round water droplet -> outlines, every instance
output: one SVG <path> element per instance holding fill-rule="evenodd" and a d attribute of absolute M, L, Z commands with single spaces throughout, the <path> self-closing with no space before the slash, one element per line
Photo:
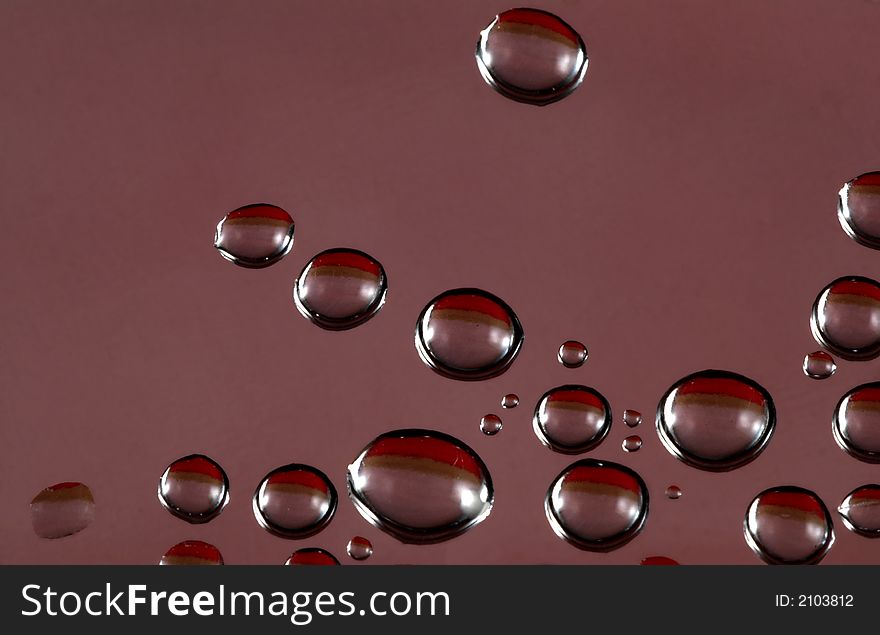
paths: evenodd
<path fill-rule="evenodd" d="M 83 530 L 95 519 L 95 502 L 90 490 L 86 485 L 76 482 L 64 482 L 47 487 L 36 495 L 30 503 L 30 510 L 33 529 L 40 538 L 56 539 L 75 534 Z"/>
<path fill-rule="evenodd" d="M 611 425 L 611 411 L 610 406 L 603 396 L 592 388 L 578 385 L 565 385 L 552 389 L 544 394 L 537 404 L 533 418 L 533 428 L 541 443 L 555 451 L 568 454 L 576 454 L 588 451 L 598 446 L 607 435 Z"/>
<path fill-rule="evenodd" d="M 253 500 L 253 510 L 258 523 L 269 532 L 282 538 L 304 538 L 315 534 L 325 527 L 333 517 L 337 506 L 337 493 L 329 478 L 321 471 L 311 466 L 299 464 L 290 464 L 273 470 L 262 480 L 255 493 Z"/>
<path fill-rule="evenodd" d="M 545 105 L 564 98 L 577 88 L 583 80 L 588 64 L 586 48 L 579 34 L 559 17 L 541 10 L 522 8 L 499 13 L 493 22 L 481 32 L 476 51 L 477 64 L 482 76 L 491 87 L 508 98 L 533 105 Z"/>
<path fill-rule="evenodd" d="M 643 443 L 641 437 L 637 435 L 632 435 L 625 438 L 622 442 L 622 447 L 624 451 L 632 453 L 637 451 L 641 449 Z"/>
<path fill-rule="evenodd" d="M 838 215 L 841 225 L 848 236 L 860 244 L 876 249 L 880 249 L 880 172 L 871 172 L 862 175 L 846 183 L 839 193 Z"/>
<path fill-rule="evenodd" d="M 660 439 L 669 452 L 687 464 L 704 470 L 723 471 L 739 467 L 753 460 L 767 446 L 775 427 L 775 408 L 769 393 L 754 381 L 732 372 L 713 370 L 706 370 L 688 376 L 675 383 L 663 397 L 658 408 L 656 426 Z"/>
<path fill-rule="evenodd" d="M 661 556 L 650 556 L 641 560 L 640 564 L 648 566 L 676 566 L 680 564 L 673 559 L 667 557 Z"/>
<path fill-rule="evenodd" d="M 202 541 L 196 540 L 189 540 L 177 544 L 169 549 L 159 562 L 160 565 L 223 565 L 224 563 L 222 556 L 219 550 L 212 545 Z"/>
<path fill-rule="evenodd" d="M 681 497 L 683 492 L 679 486 L 675 485 L 671 485 L 666 488 L 665 493 L 666 497 L 671 500 L 677 500 Z"/>
<path fill-rule="evenodd" d="M 830 377 L 836 372 L 837 366 L 832 356 L 824 351 L 816 351 L 806 355 L 803 364 L 803 370 L 806 375 L 813 379 L 825 379 Z"/>
<path fill-rule="evenodd" d="M 642 420 L 642 416 L 640 412 L 634 410 L 626 409 L 623 414 L 623 421 L 625 425 L 631 428 L 634 428 L 640 425 Z"/>
<path fill-rule="evenodd" d="M 880 283 L 868 278 L 857 276 L 847 276 L 833 281 L 821 291 L 814 303 L 811 314 L 811 329 L 815 339 L 820 345 L 844 359 L 855 361 L 863 361 L 873 359 L 880 355 Z"/>
<path fill-rule="evenodd" d="M 518 353 L 523 341 L 523 332 L 517 316 L 509 306 L 496 296 L 477 289 L 457 289 L 443 293 L 432 300 L 421 313 L 416 326 L 415 343 L 420 357 L 427 365 L 440 374 L 450 378 L 462 380 L 482 380 L 499 375 L 507 369 Z"/>
<path fill-rule="evenodd" d="M 502 408 L 507 409 L 511 409 L 516 408 L 519 404 L 519 397 L 515 394 L 511 393 L 504 396 L 501 401 Z"/>
<path fill-rule="evenodd" d="M 219 222 L 216 229 L 214 245 L 225 259 L 246 268 L 262 268 L 273 264 L 289 253 L 293 245 L 294 221 L 286 211 L 273 205 L 265 204 L 253 204 L 229 212 L 224 219 Z"/>
<path fill-rule="evenodd" d="M 320 327 L 330 330 L 345 330 L 363 323 L 376 314 L 384 304 L 387 291 L 387 277 L 380 263 L 365 253 L 356 250 L 339 248 L 325 251 L 317 255 L 304 268 L 294 285 L 294 302 L 301 314 Z"/>
<path fill-rule="evenodd" d="M 855 533 L 867 537 L 880 538 L 880 485 L 874 484 L 868 484 L 855 489 L 846 496 L 838 508 L 840 514 L 846 527 Z"/>
<path fill-rule="evenodd" d="M 563 343 L 558 350 L 557 358 L 560 363 L 567 368 L 578 368 L 588 359 L 588 351 L 585 345 L 578 341 L 570 340 Z"/>
<path fill-rule="evenodd" d="M 785 486 L 765 490 L 755 497 L 749 506 L 743 526 L 745 538 L 749 546 L 761 559 L 770 564 L 816 564 L 827 554 L 834 540 L 833 524 L 830 514 L 822 501 L 814 492 L 799 487 Z"/>
<path fill-rule="evenodd" d="M 340 565 L 339 561 L 332 554 L 325 550 L 320 548 L 303 548 L 294 552 L 287 560 L 284 564 L 294 566 L 331 566 Z"/>
<path fill-rule="evenodd" d="M 348 468 L 348 488 L 350 497 L 356 508 L 369 522 L 404 542 L 419 543 L 439 542 L 461 534 L 476 525 L 489 515 L 493 502 L 493 486 L 488 470 L 480 457 L 464 443 L 448 435 L 434 431 L 410 429 L 389 432 L 379 436 L 368 445 Z"/>
<path fill-rule="evenodd" d="M 835 408 L 832 428 L 834 437 L 839 446 L 850 455 L 865 462 L 880 463 L 880 381 L 857 386 L 844 395 Z"/>
<path fill-rule="evenodd" d="M 494 414 L 488 414 L 481 418 L 480 429 L 486 436 L 493 436 L 502 430 L 503 422 L 501 418 Z"/>
<path fill-rule="evenodd" d="M 366 538 L 359 536 L 354 536 L 349 542 L 347 546 L 347 553 L 352 559 L 360 561 L 368 559 L 373 554 L 373 547 L 371 542 Z"/>
<path fill-rule="evenodd" d="M 191 523 L 204 523 L 214 518 L 224 509 L 229 499 L 229 482 L 225 473 L 217 463 L 208 457 L 200 454 L 193 454 L 174 461 L 165 471 L 160 479 L 158 489 L 159 502 L 172 514 Z"/>
<path fill-rule="evenodd" d="M 552 483 L 545 499 L 545 512 L 552 528 L 559 537 L 582 549 L 593 551 L 608 551 L 619 547 L 628 542 L 638 534 L 644 525 L 648 512 L 648 492 L 644 482 L 638 474 L 629 468 L 615 463 L 584 458 L 567 467 Z"/>

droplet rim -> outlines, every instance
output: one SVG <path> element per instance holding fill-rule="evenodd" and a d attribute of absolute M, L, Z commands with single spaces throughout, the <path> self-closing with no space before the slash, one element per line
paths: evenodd
<path fill-rule="evenodd" d="M 236 208 L 227 213 L 218 223 L 215 230 L 215 236 L 213 245 L 224 259 L 246 269 L 263 269 L 276 263 L 289 254 L 294 244 L 295 222 L 288 212 L 279 206 L 269 203 L 253 203 Z M 286 237 L 286 242 L 280 251 L 268 257 L 257 260 L 241 258 L 222 248 L 219 244 L 220 237 L 224 223 L 231 213 L 249 209 L 256 207 L 271 207 L 283 211 L 290 219 L 290 225 Z"/>
<path fill-rule="evenodd" d="M 880 463 L 880 451 L 871 451 L 863 450 L 853 445 L 845 437 L 841 428 L 841 412 L 845 401 L 850 397 L 861 390 L 866 389 L 880 389 L 880 381 L 861 384 L 847 391 L 838 401 L 834 409 L 832 420 L 832 433 L 835 441 L 840 448 L 846 453 L 852 457 L 863 462 L 874 464 Z"/>
<path fill-rule="evenodd" d="M 846 182 L 839 191 L 838 196 L 838 219 L 844 232 L 850 239 L 863 246 L 873 249 L 880 249 L 880 237 L 874 237 L 859 230 L 855 223 L 849 208 L 849 192 L 855 181 L 867 176 L 880 174 L 880 171 L 871 171 L 862 174 Z"/>
<path fill-rule="evenodd" d="M 160 477 L 157 490 L 158 499 L 163 508 L 174 516 L 191 524 L 204 524 L 216 518 L 228 505 L 230 498 L 230 484 L 227 474 L 219 464 L 213 459 L 203 454 L 195 453 L 177 459 L 168 465 Z M 222 477 L 222 484 L 224 495 L 222 501 L 213 509 L 206 512 L 193 514 L 170 504 L 162 495 L 162 485 L 174 464 L 191 459 L 203 459 L 211 463 L 220 473 Z"/>
<path fill-rule="evenodd" d="M 837 369 L 837 365 L 834 359 L 827 351 L 822 350 L 812 352 L 805 355 L 802 367 L 804 373 L 808 378 L 816 380 L 823 380 L 828 379 L 836 373 Z M 810 373 L 809 366 L 810 358 L 813 356 L 818 354 L 827 355 L 831 363 L 831 371 L 827 374 Z"/>
<path fill-rule="evenodd" d="M 880 527 L 873 529 L 868 528 L 855 524 L 849 516 L 844 513 L 844 505 L 848 499 L 857 493 L 865 489 L 874 488 L 880 488 L 880 484 L 870 483 L 855 488 L 844 497 L 837 509 L 838 514 L 840 515 L 843 523 L 847 529 L 856 534 L 863 537 L 874 539 L 880 538 Z"/>
<path fill-rule="evenodd" d="M 328 566 L 340 566 L 341 562 L 331 553 L 323 548 L 315 547 L 303 547 L 305 548 L 296 549 L 287 559 L 284 564 L 286 566 L 316 566 L 314 565 L 301 565 L 289 562 L 298 554 L 319 554 L 327 557 L 333 561 Z"/>
<path fill-rule="evenodd" d="M 581 342 L 577 340 L 566 340 L 559 348 L 557 351 L 557 361 L 567 369 L 577 369 L 583 366 L 589 360 L 589 349 Z M 584 355 L 582 359 L 574 363 L 570 363 L 563 360 L 563 351 L 566 346 L 571 344 L 583 348 Z"/>
<path fill-rule="evenodd" d="M 576 384 L 565 384 L 546 391 L 539 399 L 534 410 L 532 420 L 532 426 L 535 433 L 542 445 L 555 452 L 567 455 L 574 455 L 586 453 L 598 447 L 608 435 L 612 426 L 613 418 L 610 403 L 598 390 L 584 385 Z M 589 440 L 576 446 L 567 446 L 555 442 L 547 435 L 540 422 L 540 414 L 541 404 L 552 394 L 558 391 L 568 391 L 589 392 L 601 402 L 605 412 L 604 422 L 601 429 Z"/>
<path fill-rule="evenodd" d="M 815 341 L 828 352 L 848 361 L 870 361 L 880 356 L 880 337 L 873 346 L 857 349 L 850 349 L 839 347 L 826 338 L 819 327 L 819 311 L 820 299 L 834 286 L 842 282 L 855 282 L 868 284 L 880 289 L 880 282 L 864 276 L 854 275 L 838 277 L 821 289 L 813 303 L 810 315 L 810 328 Z"/>
<path fill-rule="evenodd" d="M 299 463 L 291 463 L 274 469 L 261 479 L 252 498 L 252 509 L 257 522 L 264 530 L 277 537 L 288 539 L 304 539 L 315 535 L 324 529 L 332 520 L 338 506 L 338 494 L 332 482 L 324 472 L 313 466 Z M 317 523 L 301 530 L 294 530 L 282 527 L 267 519 L 260 508 L 259 503 L 260 492 L 268 480 L 277 473 L 298 470 L 311 472 L 325 482 L 328 487 L 329 503 L 328 509 L 323 516 Z"/>

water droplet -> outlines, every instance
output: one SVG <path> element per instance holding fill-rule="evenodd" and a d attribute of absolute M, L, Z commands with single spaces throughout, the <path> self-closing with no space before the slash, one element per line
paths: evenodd
<path fill-rule="evenodd" d="M 177 544 L 169 549 L 159 562 L 160 565 L 223 565 L 224 563 L 222 556 L 219 550 L 212 545 L 202 541 L 196 540 L 189 540 Z"/>
<path fill-rule="evenodd" d="M 559 537 L 582 549 L 593 551 L 608 551 L 619 547 L 628 542 L 638 534 L 644 525 L 648 512 L 648 492 L 644 482 L 638 474 L 629 468 L 615 463 L 584 458 L 567 467 L 552 483 L 545 499 L 545 512 L 552 528 Z"/>
<path fill-rule="evenodd" d="M 337 493 L 329 478 L 321 471 L 311 466 L 299 464 L 290 464 L 273 470 L 262 480 L 255 493 L 253 500 L 253 510 L 258 523 L 269 532 L 282 538 L 304 538 L 315 534 L 325 527 L 333 517 L 337 506 Z"/>
<path fill-rule="evenodd" d="M 562 99 L 575 90 L 583 80 L 588 64 L 586 48 L 579 34 L 559 17 L 541 10 L 522 8 L 509 10 L 497 15 L 494 21 L 481 32 L 476 51 L 477 65 L 485 81 L 499 93 L 513 100 L 535 105 L 545 105 Z"/>
<path fill-rule="evenodd" d="M 56 539 L 72 535 L 83 530 L 95 519 L 95 502 L 90 490 L 86 485 L 76 482 L 64 482 L 47 487 L 36 495 L 30 503 L 31 520 L 34 531 L 40 538 Z"/>
<path fill-rule="evenodd" d="M 440 374 L 450 378 L 462 380 L 479 380 L 497 376 L 505 371 L 519 352 L 523 339 L 523 332 L 517 316 L 509 306 L 496 296 L 477 289 L 457 289 L 443 293 L 432 300 L 421 313 L 417 322 L 415 340 L 417 350 L 421 358 L 427 365 Z"/>
<path fill-rule="evenodd" d="M 373 547 L 371 542 L 366 538 L 359 536 L 354 536 L 349 542 L 347 546 L 347 553 L 352 559 L 360 561 L 368 559 L 373 554 Z"/>
<path fill-rule="evenodd" d="M 225 259 L 246 268 L 260 268 L 272 265 L 290 252 L 293 244 L 294 222 L 286 210 L 264 203 L 245 206 L 228 213 L 224 219 L 219 222 L 216 229 L 214 245 Z"/>
<path fill-rule="evenodd" d="M 493 502 L 493 486 L 488 470 L 480 457 L 469 447 L 454 437 L 435 431 L 410 429 L 389 432 L 379 436 L 368 445 L 348 468 L 348 483 L 349 495 L 356 508 L 369 522 L 404 542 L 417 543 L 439 542 L 461 534 L 476 525 L 489 515 Z"/>
<path fill-rule="evenodd" d="M 384 304 L 387 291 L 387 279 L 384 269 L 380 263 L 365 253 L 351 249 L 338 248 L 325 251 L 315 256 L 304 268 L 294 285 L 294 302 L 301 314 L 320 327 L 330 330 L 345 330 L 363 323 L 376 314 Z"/>
<path fill-rule="evenodd" d="M 832 356 L 824 351 L 816 351 L 806 355 L 803 364 L 803 370 L 806 375 L 813 379 L 825 379 L 830 377 L 836 372 L 837 366 Z"/>
<path fill-rule="evenodd" d="M 492 436 L 496 434 L 502 430 L 503 424 L 502 419 L 498 416 L 494 414 L 488 414 L 481 418 L 480 429 L 485 435 Z"/>
<path fill-rule="evenodd" d="M 632 453 L 637 451 L 641 449 L 642 445 L 642 440 L 640 436 L 636 435 L 632 435 L 626 437 L 622 442 L 622 447 L 624 451 Z"/>
<path fill-rule="evenodd" d="M 876 249 L 880 249 L 880 172 L 870 172 L 862 175 L 846 183 L 839 193 L 838 215 L 841 225 L 848 236 L 862 245 Z"/>
<path fill-rule="evenodd" d="M 511 409 L 516 408 L 519 404 L 519 396 L 513 393 L 509 393 L 502 398 L 501 402 L 502 408 L 507 409 Z"/>
<path fill-rule="evenodd" d="M 662 566 L 676 566 L 680 564 L 673 559 L 667 557 L 661 556 L 650 556 L 641 560 L 640 564 L 648 566 L 654 565 L 655 566 L 659 565 Z"/>
<path fill-rule="evenodd" d="M 855 533 L 867 537 L 876 538 L 880 537 L 880 485 L 874 484 L 868 484 L 855 489 L 846 496 L 838 508 L 840 514 L 846 527 Z"/>
<path fill-rule="evenodd" d="M 832 428 L 834 437 L 839 446 L 850 455 L 865 462 L 880 463 L 880 381 L 857 386 L 844 395 L 838 403 L 835 409 Z"/>
<path fill-rule="evenodd" d="M 339 560 L 326 550 L 319 548 L 303 548 L 295 551 L 287 560 L 284 564 L 294 566 L 331 566 L 340 565 Z"/>
<path fill-rule="evenodd" d="M 158 493 L 160 503 L 173 515 L 191 523 L 204 523 L 214 518 L 224 509 L 229 499 L 229 482 L 225 473 L 217 463 L 208 457 L 200 454 L 193 454 L 174 461 L 165 471 L 159 480 Z"/>
<path fill-rule="evenodd" d="M 578 385 L 564 385 L 550 390 L 542 396 L 537 405 L 533 418 L 533 428 L 541 443 L 555 451 L 568 454 L 576 454 L 586 452 L 598 446 L 606 436 L 611 426 L 611 411 L 610 406 L 603 396 L 592 388 Z"/>
<path fill-rule="evenodd" d="M 559 362 L 567 368 L 578 368 L 588 359 L 588 351 L 585 345 L 578 341 L 570 340 L 563 343 L 559 348 L 557 356 Z"/>
<path fill-rule="evenodd" d="M 671 500 L 677 500 L 681 497 L 683 492 L 679 486 L 675 485 L 671 485 L 666 488 L 665 493 L 666 497 Z"/>
<path fill-rule="evenodd" d="M 740 467 L 757 457 L 771 439 L 775 426 L 775 409 L 772 399 L 765 389 L 750 379 L 732 372 L 713 370 L 706 370 L 688 376 L 676 382 L 662 398 L 658 411 L 656 425 L 659 437 L 668 451 L 687 464 L 704 470 L 723 471 Z"/>
<path fill-rule="evenodd" d="M 811 314 L 811 329 L 815 339 L 820 345 L 844 359 L 855 361 L 863 361 L 873 359 L 880 355 L 880 283 L 868 278 L 857 276 L 847 276 L 833 281 L 821 291 L 814 303 Z"/>
<path fill-rule="evenodd" d="M 821 499 L 813 492 L 799 487 L 785 486 L 765 490 L 755 497 L 749 506 L 743 527 L 746 541 L 755 554 L 769 564 L 817 564 L 826 554 L 835 540 L 831 516 Z"/>
<path fill-rule="evenodd" d="M 623 412 L 623 421 L 625 425 L 631 428 L 634 428 L 640 425 L 642 420 L 642 416 L 640 412 L 633 410 L 628 409 Z"/>

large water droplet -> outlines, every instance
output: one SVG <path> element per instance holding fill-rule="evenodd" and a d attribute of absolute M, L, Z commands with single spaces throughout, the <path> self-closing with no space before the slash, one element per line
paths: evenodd
<path fill-rule="evenodd" d="M 876 249 L 880 249 L 880 172 L 871 172 L 862 175 L 846 183 L 839 193 L 838 216 L 842 226 L 847 235 L 860 244 Z"/>
<path fill-rule="evenodd" d="M 499 375 L 506 370 L 519 352 L 523 339 L 523 330 L 516 315 L 508 305 L 495 296 L 477 289 L 457 289 L 443 293 L 432 300 L 420 314 L 416 327 L 415 342 L 418 353 L 424 362 L 438 373 L 450 378 L 464 380 L 480 380 Z"/>
<path fill-rule="evenodd" d="M 667 557 L 661 556 L 650 556 L 641 560 L 640 564 L 648 566 L 676 566 L 680 564 L 673 559 Z"/>
<path fill-rule="evenodd" d="M 352 559 L 360 561 L 368 559 L 373 554 L 373 547 L 371 542 L 366 538 L 359 536 L 354 536 L 349 542 L 347 546 L 347 553 Z"/>
<path fill-rule="evenodd" d="M 834 437 L 839 446 L 850 455 L 865 462 L 880 463 L 880 381 L 857 386 L 844 395 L 838 403 L 835 409 L 832 428 Z"/>
<path fill-rule="evenodd" d="M 502 430 L 503 426 L 503 421 L 498 415 L 492 414 L 488 414 L 483 416 L 480 423 L 480 429 L 486 436 L 493 436 Z"/>
<path fill-rule="evenodd" d="M 315 534 L 325 527 L 333 517 L 337 506 L 337 493 L 328 477 L 321 471 L 311 466 L 299 464 L 290 464 L 273 470 L 262 480 L 255 493 L 253 500 L 253 510 L 258 523 L 269 532 L 282 538 L 304 538 Z"/>
<path fill-rule="evenodd" d="M 857 276 L 847 276 L 835 280 L 822 290 L 814 303 L 811 314 L 811 329 L 815 339 L 822 346 L 842 358 L 853 361 L 861 361 L 873 359 L 880 355 L 880 283 L 868 278 Z"/>
<path fill-rule="evenodd" d="M 76 482 L 64 482 L 47 487 L 36 495 L 30 503 L 30 510 L 33 529 L 40 538 L 54 539 L 72 535 L 83 530 L 95 519 L 95 502 L 90 490 L 86 485 Z"/>
<path fill-rule="evenodd" d="M 629 468 L 612 462 L 584 459 L 570 465 L 552 483 L 545 499 L 545 511 L 550 524 L 557 535 L 580 548 L 593 551 L 608 551 L 621 546 L 636 536 L 644 525 L 648 512 L 648 492 L 644 482 L 638 474 Z"/>
<path fill-rule="evenodd" d="M 540 441 L 547 447 L 555 451 L 568 454 L 576 454 L 588 451 L 598 446 L 606 436 L 611 426 L 611 411 L 610 406 L 603 396 L 592 388 L 578 385 L 565 385 L 552 389 L 544 394 L 537 404 L 533 418 L 533 428 Z"/>
<path fill-rule="evenodd" d="M 585 345 L 580 342 L 573 340 L 568 340 L 562 344 L 558 350 L 557 358 L 560 363 L 567 368 L 577 368 L 583 365 L 588 357 L 588 351 Z"/>
<path fill-rule="evenodd" d="M 229 482 L 225 473 L 217 463 L 208 457 L 200 454 L 193 454 L 174 461 L 165 471 L 160 479 L 158 489 L 159 502 L 172 514 L 191 523 L 204 523 L 214 518 L 224 509 L 229 499 Z"/>
<path fill-rule="evenodd" d="M 287 560 L 284 564 L 294 566 L 331 566 L 340 565 L 339 560 L 326 550 L 319 548 L 302 548 L 294 552 Z"/>
<path fill-rule="evenodd" d="M 629 453 L 636 452 L 641 449 L 643 442 L 640 436 L 636 435 L 630 435 L 625 438 L 622 442 L 622 449 Z"/>
<path fill-rule="evenodd" d="M 679 486 L 675 485 L 671 485 L 666 488 L 665 493 L 666 497 L 671 500 L 677 500 L 681 497 L 683 492 Z"/>
<path fill-rule="evenodd" d="M 730 470 L 743 465 L 757 457 L 771 439 L 775 426 L 775 408 L 769 393 L 754 381 L 738 374 L 726 371 L 706 370 L 688 376 L 675 383 L 663 397 L 658 408 L 656 426 L 660 438 L 667 450 L 682 461 L 697 468 L 714 471 Z"/>
<path fill-rule="evenodd" d="M 846 527 L 857 534 L 867 537 L 880 538 L 880 485 L 874 484 L 868 484 L 855 489 L 846 496 L 838 508 L 840 514 Z"/>
<path fill-rule="evenodd" d="M 214 244 L 224 258 L 238 265 L 248 268 L 262 268 L 273 264 L 285 256 L 292 249 L 294 232 L 294 222 L 286 211 L 273 205 L 265 204 L 253 204 L 229 212 L 217 225 Z"/>
<path fill-rule="evenodd" d="M 642 420 L 642 416 L 640 412 L 633 410 L 628 409 L 623 412 L 623 421 L 627 427 L 634 428 L 640 425 Z"/>
<path fill-rule="evenodd" d="M 749 546 L 761 559 L 770 564 L 816 564 L 826 555 L 834 540 L 834 534 L 831 516 L 821 499 L 813 492 L 799 487 L 785 486 L 765 490 L 755 497 L 748 508 L 744 524 L 744 535 Z"/>
<path fill-rule="evenodd" d="M 348 486 L 350 498 L 361 515 L 374 525 L 404 542 L 419 543 L 437 542 L 454 537 L 473 527 L 489 515 L 493 502 L 493 486 L 488 470 L 480 457 L 463 442 L 443 433 L 425 430 L 409 429 L 389 432 L 379 436 L 368 445 L 348 468 Z"/>
<path fill-rule="evenodd" d="M 516 408 L 519 404 L 519 396 L 513 393 L 509 393 L 502 398 L 501 403 L 502 408 L 507 409 L 511 409 Z"/>
<path fill-rule="evenodd" d="M 345 330 L 363 323 L 377 313 L 384 303 L 387 291 L 387 279 L 384 269 L 380 263 L 365 253 L 356 250 L 339 248 L 325 251 L 317 255 L 306 265 L 294 285 L 294 302 L 301 314 L 320 327 L 330 330 Z"/>
<path fill-rule="evenodd" d="M 810 378 L 819 380 L 829 378 L 836 372 L 837 366 L 832 356 L 824 351 L 816 351 L 806 355 L 803 364 L 803 371 Z"/>
<path fill-rule="evenodd" d="M 197 540 L 190 540 L 179 543 L 168 550 L 162 557 L 159 562 L 160 565 L 223 565 L 224 563 L 221 553 L 216 547 L 208 543 Z"/>
<path fill-rule="evenodd" d="M 585 74 L 588 63 L 586 48 L 579 34 L 559 17 L 542 10 L 522 8 L 499 13 L 493 22 L 481 32 L 476 51 L 477 65 L 485 81 L 498 92 L 511 99 L 535 105 L 545 105 L 564 98 L 579 86 Z"/>

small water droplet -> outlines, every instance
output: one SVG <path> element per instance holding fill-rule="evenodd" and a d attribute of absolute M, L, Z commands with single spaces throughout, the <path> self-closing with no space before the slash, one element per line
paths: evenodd
<path fill-rule="evenodd" d="M 440 374 L 453 379 L 466 380 L 481 380 L 496 376 L 504 372 L 517 356 L 523 341 L 523 332 L 517 316 L 509 306 L 496 296 L 477 289 L 454 289 L 446 292 L 434 298 L 423 310 L 417 322 L 415 340 L 417 350 L 424 363 Z"/>
<path fill-rule="evenodd" d="M 301 314 L 317 325 L 328 330 L 345 330 L 359 325 L 373 317 L 383 306 L 387 292 L 387 279 L 384 269 L 380 263 L 365 253 L 351 249 L 338 248 L 324 251 L 314 257 L 301 272 L 294 285 L 294 302 Z"/>
<path fill-rule="evenodd" d="M 302 548 L 295 551 L 287 560 L 284 564 L 292 566 L 333 566 L 340 565 L 339 560 L 326 550 L 319 548 Z"/>
<path fill-rule="evenodd" d="M 214 518 L 224 509 L 229 499 L 229 482 L 225 473 L 217 463 L 208 457 L 200 454 L 193 454 L 174 461 L 165 471 L 159 480 L 158 493 L 160 503 L 173 515 L 191 523 L 204 523 Z"/>
<path fill-rule="evenodd" d="M 373 554 L 373 548 L 372 544 L 368 539 L 361 536 L 354 536 L 349 542 L 347 546 L 347 553 L 352 559 L 360 561 L 368 559 Z"/>
<path fill-rule="evenodd" d="M 417 543 L 439 542 L 456 536 L 472 528 L 489 515 L 493 502 L 493 486 L 488 470 L 480 457 L 464 443 L 453 437 L 436 431 L 410 429 L 388 432 L 371 441 L 348 468 L 348 488 L 350 497 L 359 513 L 372 524 L 404 542 Z"/>
<path fill-rule="evenodd" d="M 769 442 L 775 427 L 775 409 L 772 399 L 765 389 L 750 379 L 729 371 L 705 370 L 688 376 L 675 383 L 662 398 L 658 411 L 656 427 L 660 438 L 667 450 L 686 464 L 705 470 L 722 471 L 737 468 L 755 459 Z"/>
<path fill-rule="evenodd" d="M 29 504 L 33 529 L 40 538 L 54 539 L 61 538 L 75 534 L 83 530 L 95 519 L 95 502 L 90 490 L 86 485 L 76 482 L 64 482 L 47 487 L 36 495 Z"/>
<path fill-rule="evenodd" d="M 533 428 L 541 443 L 555 451 L 568 454 L 576 454 L 586 452 L 598 446 L 607 435 L 611 425 L 611 409 L 606 399 L 597 391 L 589 387 L 577 385 L 564 385 L 550 390 L 542 396 L 536 407 L 533 419 Z"/>
<path fill-rule="evenodd" d="M 224 563 L 221 553 L 216 547 L 208 543 L 197 540 L 190 540 L 179 543 L 171 548 L 160 558 L 159 565 L 223 565 Z"/>
<path fill-rule="evenodd" d="M 869 463 L 880 463 L 880 381 L 857 386 L 845 394 L 838 403 L 835 409 L 832 428 L 835 440 L 843 450 L 855 458 Z"/>
<path fill-rule="evenodd" d="M 502 408 L 507 409 L 511 409 L 516 408 L 519 404 L 519 396 L 513 393 L 509 393 L 502 398 L 501 403 Z"/>
<path fill-rule="evenodd" d="M 588 357 L 588 351 L 585 345 L 578 341 L 570 340 L 563 343 L 558 350 L 557 358 L 560 363 L 567 368 L 578 368 L 584 364 Z"/>
<path fill-rule="evenodd" d="M 785 486 L 765 490 L 755 497 L 748 508 L 744 524 L 744 533 L 747 544 L 761 559 L 770 564 L 817 564 L 828 552 L 834 541 L 833 523 L 830 514 L 821 499 L 813 492 L 799 487 Z"/>
<path fill-rule="evenodd" d="M 630 435 L 625 438 L 622 442 L 622 446 L 623 450 L 630 453 L 635 452 L 641 449 L 643 443 L 641 437 L 637 435 Z"/>
<path fill-rule="evenodd" d="M 337 493 L 329 478 L 321 471 L 311 466 L 299 464 L 290 464 L 273 470 L 262 480 L 255 493 L 253 500 L 253 510 L 258 523 L 269 532 L 282 538 L 304 538 L 315 534 L 325 527 L 333 517 L 337 506 Z"/>
<path fill-rule="evenodd" d="M 642 420 L 642 416 L 640 412 L 633 410 L 628 409 L 623 412 L 623 421 L 625 425 L 631 428 L 634 428 L 640 425 Z"/>
<path fill-rule="evenodd" d="M 476 51 L 477 65 L 485 81 L 499 93 L 513 100 L 535 105 L 545 105 L 562 99 L 575 90 L 583 80 L 588 64 L 586 48 L 579 34 L 560 18 L 548 12 L 536 9 L 520 8 L 499 13 L 493 22 L 481 32 Z"/>
<path fill-rule="evenodd" d="M 293 245 L 294 221 L 285 210 L 270 204 L 253 204 L 229 212 L 224 219 L 219 222 L 216 229 L 214 245 L 225 259 L 246 268 L 262 268 L 272 265 L 289 253 Z"/>
<path fill-rule="evenodd" d="M 842 358 L 852 361 L 862 361 L 874 359 L 880 354 L 880 284 L 874 280 L 859 276 L 848 276 L 837 279 L 824 288 L 817 297 L 813 305 L 810 322 L 813 336 L 820 345 Z"/>
<path fill-rule="evenodd" d="M 628 542 L 640 532 L 646 520 L 648 512 L 648 491 L 641 477 L 631 469 L 615 463 L 590 459 L 583 459 L 567 467 L 552 483 L 545 499 L 545 512 L 552 528 L 559 537 L 582 549 L 593 551 L 608 551 L 619 547 Z"/>
<path fill-rule="evenodd" d="M 869 484 L 857 488 L 847 495 L 837 509 L 846 527 L 855 533 L 867 537 L 880 538 L 880 485 L 874 484 Z"/>
<path fill-rule="evenodd" d="M 648 566 L 676 566 L 680 564 L 673 559 L 667 557 L 661 556 L 650 556 L 641 560 L 640 564 Z"/>
<path fill-rule="evenodd" d="M 824 351 L 816 351 L 806 355 L 803 364 L 803 371 L 808 377 L 819 380 L 829 378 L 836 372 L 837 366 L 832 356 Z"/>
<path fill-rule="evenodd" d="M 494 414 L 488 414 L 481 418 L 480 429 L 486 436 L 493 436 L 502 430 L 503 424 L 502 419 L 498 416 Z"/>
<path fill-rule="evenodd" d="M 862 245 L 876 249 L 880 249 L 880 172 L 871 172 L 862 175 L 846 183 L 839 193 L 838 215 L 841 225 L 848 236 Z"/>
<path fill-rule="evenodd" d="M 665 493 L 666 497 L 671 500 L 677 500 L 681 497 L 683 492 L 679 486 L 675 485 L 671 485 L 666 488 Z"/>

